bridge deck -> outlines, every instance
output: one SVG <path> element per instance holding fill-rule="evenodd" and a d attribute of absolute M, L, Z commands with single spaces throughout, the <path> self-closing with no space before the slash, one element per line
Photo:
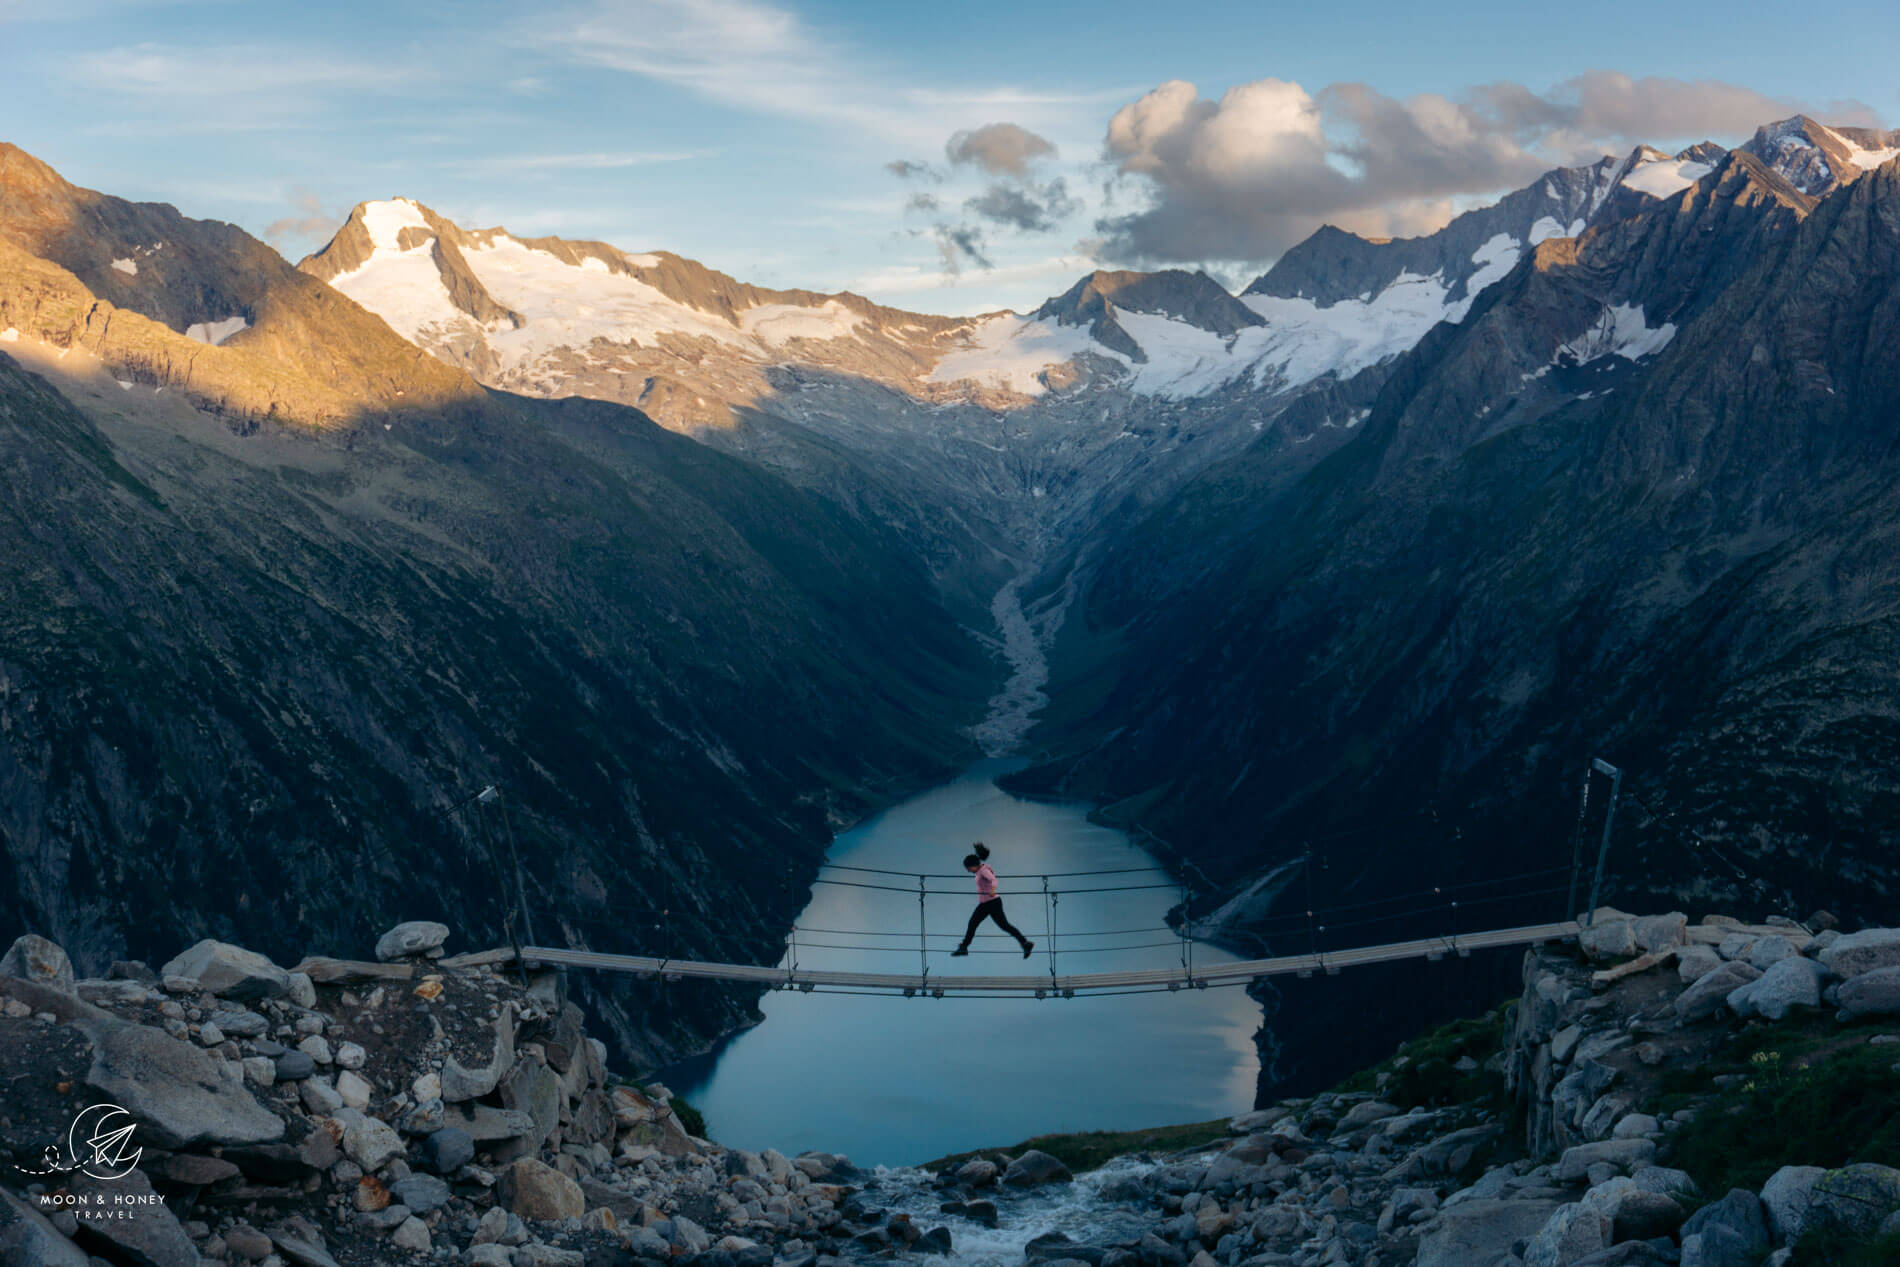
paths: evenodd
<path fill-rule="evenodd" d="M 1574 938 L 1581 930 L 1576 922 L 1568 921 L 1326 952 L 1193 966 L 1191 974 L 1180 963 L 1149 969 L 1061 975 L 962 976 L 836 971 L 675 960 L 536 946 L 523 947 L 522 959 L 529 964 L 597 969 L 677 980 L 690 979 L 719 980 L 797 989 L 851 989 L 910 993 L 1060 995 L 1116 990 L 1203 988 L 1244 984 L 1261 977 L 1331 973 L 1350 966 L 1467 954 L 1476 950 L 1528 945 Z"/>

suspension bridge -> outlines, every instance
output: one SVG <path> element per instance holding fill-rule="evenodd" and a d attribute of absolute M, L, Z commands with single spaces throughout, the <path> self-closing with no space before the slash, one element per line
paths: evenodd
<path fill-rule="evenodd" d="M 856 929 L 794 926 L 782 956 L 773 964 L 714 962 L 674 954 L 671 912 L 649 927 L 667 943 L 662 954 L 642 955 L 526 943 L 517 952 L 523 965 L 599 970 L 668 982 L 719 981 L 801 992 L 890 994 L 908 997 L 980 997 L 1059 998 L 1243 986 L 1269 977 L 1331 975 L 1350 967 L 1413 960 L 1434 961 L 1489 950 L 1536 945 L 1575 938 L 1583 926 L 1576 919 L 1469 929 L 1475 911 L 1501 906 L 1521 916 L 1528 904 L 1569 892 L 1565 909 L 1574 909 L 1575 886 L 1552 883 L 1567 867 L 1429 889 L 1320 911 L 1310 909 L 1269 922 L 1269 935 L 1282 942 L 1305 942 L 1305 951 L 1257 958 L 1196 961 L 1191 887 L 1167 879 L 1152 866 L 998 878 L 1007 884 L 1029 881 L 1033 887 L 1003 887 L 998 895 L 1041 902 L 1041 922 L 1015 917 L 1034 938 L 1035 960 L 1012 973 L 945 973 L 932 966 L 962 934 L 929 931 L 928 899 L 971 901 L 968 875 L 921 874 L 827 864 L 815 884 L 870 891 L 914 902 L 915 924 L 908 928 Z M 1165 889 L 1180 892 L 1179 922 L 1144 927 L 1063 929 L 1060 919 L 1065 896 L 1073 912 L 1078 897 Z M 910 960 L 902 971 L 808 966 L 801 958 L 815 950 Z M 1368 929 L 1378 925 L 1419 934 L 1428 924 L 1440 930 L 1381 942 L 1324 948 L 1343 929 Z M 1013 939 L 1001 933 L 979 934 L 973 954 L 1020 958 Z M 1098 954 L 1144 960 L 1095 972 L 1066 966 Z M 961 881 L 956 889 L 932 886 L 932 881 Z M 1007 949 L 987 949 L 984 942 L 1009 941 Z M 620 924 L 622 935 L 640 927 L 637 921 Z"/>
<path fill-rule="evenodd" d="M 1348 967 L 1469 956 L 1474 952 L 1544 944 L 1579 937 L 1601 889 L 1623 771 L 1595 757 L 1584 772 L 1570 865 L 1426 889 L 1318 910 L 1312 900 L 1312 843 L 1305 848 L 1306 910 L 1245 923 L 1245 932 L 1263 948 L 1304 940 L 1308 949 L 1287 955 L 1194 962 L 1193 889 L 1151 866 L 998 878 L 1041 881 L 1039 888 L 1001 890 L 999 896 L 1037 898 L 1043 907 L 1039 964 L 1027 972 L 957 975 L 932 972 L 932 945 L 963 938 L 928 931 L 928 899 L 949 899 L 953 890 L 930 887 L 931 880 L 957 880 L 956 896 L 968 901 L 967 875 L 918 873 L 824 863 L 817 884 L 886 893 L 916 900 L 916 929 L 850 929 L 794 926 L 775 964 L 722 962 L 676 954 L 674 910 L 647 908 L 640 918 L 588 919 L 571 912 L 541 912 L 566 933 L 567 947 L 537 945 L 510 827 L 508 841 L 514 872 L 516 907 L 505 919 L 513 947 L 472 957 L 482 962 L 599 970 L 671 982 L 691 980 L 727 982 L 804 992 L 891 994 L 909 997 L 1070 997 L 1243 986 L 1275 976 L 1333 975 Z M 1136 928 L 1062 930 L 1058 922 L 1062 897 L 1178 888 L 1180 920 Z M 1594 781 L 1600 776 L 1611 780 L 1586 913 L 1576 916 L 1585 862 L 1584 830 Z M 805 966 L 801 949 L 916 957 L 916 971 L 873 971 Z M 1174 947 L 1176 961 L 1090 972 L 1064 971 L 1063 959 Z M 617 939 L 644 929 L 663 939 L 665 949 L 655 956 L 586 949 L 587 926 L 610 930 Z M 1512 916 L 1562 893 L 1564 917 L 1552 922 L 1485 926 L 1473 911 L 1504 905 Z M 1376 942 L 1360 932 L 1361 944 L 1325 948 L 1341 930 L 1380 926 L 1411 935 Z M 499 798 L 492 784 L 450 808 L 489 805 Z M 1015 949 L 976 949 L 971 954 L 1016 956 Z M 491 837 L 487 842 L 498 877 L 504 874 Z M 524 945 L 514 925 L 518 912 L 527 938 Z M 1154 939 L 1130 943 L 1106 940 L 1130 936 Z M 1072 888 L 1056 885 L 1057 880 L 1089 881 Z M 1100 884 L 1107 876 L 1134 880 Z M 1567 869 L 1568 885 L 1554 882 Z"/>

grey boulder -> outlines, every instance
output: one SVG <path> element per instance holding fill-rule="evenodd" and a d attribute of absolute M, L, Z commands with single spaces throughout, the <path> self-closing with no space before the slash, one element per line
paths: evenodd
<path fill-rule="evenodd" d="M 1813 1185 L 1804 1231 L 1825 1229 L 1853 1239 L 1871 1239 L 1886 1218 L 1900 1207 L 1900 1171 L 1883 1165 L 1863 1163 L 1825 1172 Z"/>
<path fill-rule="evenodd" d="M 224 1060 L 204 1049 L 173 1039 L 163 1030 L 107 1018 L 79 1023 L 93 1043 L 93 1059 L 85 1080 L 104 1097 L 125 1109 L 158 1146 L 174 1149 L 204 1144 L 232 1146 L 264 1143 L 282 1138 L 285 1128 L 283 1121 L 259 1104 L 249 1091 L 223 1073 Z"/>
<path fill-rule="evenodd" d="M 1900 967 L 1885 967 L 1871 970 L 1851 977 L 1839 986 L 1838 1002 L 1841 1009 L 1851 1017 L 1900 1013 Z"/>
<path fill-rule="evenodd" d="M 1820 1008 L 1823 986 L 1830 975 L 1827 968 L 1809 959 L 1796 956 L 1791 953 L 1768 966 L 1759 978 L 1737 988 L 1726 997 L 1726 1004 L 1739 1018 L 1762 1017 L 1774 1020 L 1781 1020 L 1794 1008 Z M 1768 939 L 1787 946 L 1785 939 Z"/>
<path fill-rule="evenodd" d="M 449 934 L 448 926 L 430 921 L 406 921 L 395 926 L 383 934 L 376 944 L 375 953 L 378 960 L 387 962 L 410 957 L 428 955 L 441 950 Z"/>
<path fill-rule="evenodd" d="M 100 1180 L 80 1172 L 69 1181 L 69 1189 L 78 1197 L 109 1210 L 120 1203 L 130 1201 L 128 1217 L 87 1218 L 81 1222 L 82 1235 L 90 1242 L 94 1237 L 110 1246 L 112 1259 L 158 1267 L 196 1267 L 203 1260 L 174 1213 L 157 1199 L 148 1179 L 136 1169 L 118 1179 Z"/>
<path fill-rule="evenodd" d="M 1002 1181 L 1006 1185 L 1022 1187 L 1039 1186 L 1050 1183 L 1065 1183 L 1074 1180 L 1071 1171 L 1056 1158 L 1040 1150 L 1030 1149 L 1013 1160 L 1003 1174 Z"/>
<path fill-rule="evenodd" d="M 1760 1196 L 1768 1225 L 1774 1237 L 1783 1243 L 1791 1244 L 1799 1240 L 1806 1228 L 1808 1210 L 1816 1184 L 1826 1172 L 1824 1168 L 1813 1166 L 1784 1166 L 1773 1174 L 1763 1187 Z"/>
<path fill-rule="evenodd" d="M 1744 962 L 1732 961 L 1705 975 L 1687 988 L 1675 1000 L 1674 1009 L 1679 1019 L 1686 1021 L 1699 1021 L 1714 1015 L 1725 1005 L 1729 995 L 1737 989 L 1758 979 L 1761 975 L 1759 970 Z"/>
<path fill-rule="evenodd" d="M 37 983 L 70 993 L 75 990 L 75 977 L 71 963 L 63 948 L 45 937 L 29 933 L 18 937 L 0 960 L 0 974 Z"/>
<path fill-rule="evenodd" d="M 1849 978 L 1880 969 L 1900 967 L 1900 929 L 1876 928 L 1845 935 L 1833 941 L 1819 952 L 1819 960 L 1837 976 Z"/>
<path fill-rule="evenodd" d="M 180 977 L 196 981 L 207 990 L 219 997 L 242 1001 L 284 996 L 291 987 L 288 973 L 262 955 L 231 944 L 205 938 L 163 966 L 161 972 L 164 977 Z"/>
<path fill-rule="evenodd" d="M 1425 1225 L 1418 1247 L 1416 1267 L 1488 1267 L 1507 1258 L 1516 1244 L 1537 1234 L 1560 1207 L 1558 1202 L 1539 1200 L 1499 1200 L 1473 1199 L 1445 1209 Z"/>

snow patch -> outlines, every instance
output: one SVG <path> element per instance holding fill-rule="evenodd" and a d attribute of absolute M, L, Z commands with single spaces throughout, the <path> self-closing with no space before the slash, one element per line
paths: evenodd
<path fill-rule="evenodd" d="M 1341 379 L 1410 349 L 1438 322 L 1462 320 L 1472 298 L 1450 302 L 1444 278 L 1403 272 L 1390 284 L 1367 301 L 1344 300 L 1323 308 L 1307 299 L 1288 299 L 1258 294 L 1242 296 L 1242 301 L 1269 324 L 1242 332 L 1236 342 L 1246 344 L 1255 367 L 1255 383 L 1265 384 L 1277 378 L 1283 388 L 1295 387 L 1333 371 Z"/>
<path fill-rule="evenodd" d="M 1623 185 L 1659 199 L 1667 198 L 1689 187 L 1712 170 L 1711 166 L 1701 162 L 1666 159 L 1639 164 L 1624 177 Z"/>
<path fill-rule="evenodd" d="M 1254 360 L 1253 347 L 1259 342 L 1258 327 L 1238 332 L 1231 341 L 1185 321 L 1163 315 L 1118 311 L 1117 322 L 1139 344 L 1147 360 L 1134 366 L 1128 382 L 1130 389 L 1140 394 L 1179 400 L 1209 392 L 1245 374 Z"/>
<path fill-rule="evenodd" d="M 747 310 L 739 315 L 740 328 L 771 346 L 781 346 L 794 339 L 828 340 L 849 337 L 861 323 L 861 316 L 835 300 L 830 300 L 816 308 L 785 304 L 765 304 Z"/>
<path fill-rule="evenodd" d="M 1840 137 L 1847 151 L 1849 161 L 1864 171 L 1873 170 L 1900 156 L 1900 148 L 1868 149 L 1857 145 Z"/>
<path fill-rule="evenodd" d="M 1091 351 L 1127 363 L 1127 357 L 1096 344 L 1086 327 L 1064 326 L 1053 320 L 1033 321 L 1014 314 L 1002 314 L 977 322 L 968 335 L 968 345 L 943 357 L 927 377 L 927 381 L 949 383 L 965 380 L 1030 396 L 1041 396 L 1046 390 L 1038 376 L 1046 369 Z"/>
<path fill-rule="evenodd" d="M 1567 226 L 1550 216 L 1543 216 L 1534 222 L 1529 232 L 1528 244 L 1533 247 L 1543 241 L 1555 238 L 1573 238 L 1579 236 L 1587 225 L 1585 218 L 1577 218 Z"/>
<path fill-rule="evenodd" d="M 138 266 L 135 260 L 128 258 L 118 258 L 111 261 L 111 267 L 115 270 L 130 276 L 136 276 L 138 272 Z"/>
<path fill-rule="evenodd" d="M 1675 324 L 1666 322 L 1655 328 L 1648 327 L 1642 305 L 1619 304 L 1604 308 L 1590 328 L 1558 347 L 1553 364 L 1567 363 L 1580 366 L 1613 354 L 1632 361 L 1659 351 L 1673 339 L 1676 329 Z"/>
<path fill-rule="evenodd" d="M 206 344 L 219 345 L 236 334 L 248 328 L 248 322 L 242 315 L 233 315 L 222 320 L 208 323 L 195 323 L 186 329 L 186 337 Z"/>
<path fill-rule="evenodd" d="M 1508 234 L 1500 233 L 1491 238 L 1472 254 L 1471 260 L 1480 267 L 1466 280 L 1467 295 L 1474 295 L 1508 274 L 1518 261 L 1521 249 L 1517 239 Z"/>
<path fill-rule="evenodd" d="M 531 247 L 504 235 L 463 255 L 493 299 L 526 318 L 522 327 L 490 333 L 489 342 L 506 368 L 518 368 L 561 348 L 581 349 L 596 339 L 654 347 L 661 333 L 705 337 L 743 346 L 747 341 L 728 321 L 674 301 L 652 285 L 627 275 L 574 267 L 551 253 Z"/>
<path fill-rule="evenodd" d="M 364 224 L 376 251 L 397 251 L 400 232 L 406 228 L 420 228 L 426 231 L 429 227 L 418 206 L 409 199 L 398 199 L 364 203 Z"/>

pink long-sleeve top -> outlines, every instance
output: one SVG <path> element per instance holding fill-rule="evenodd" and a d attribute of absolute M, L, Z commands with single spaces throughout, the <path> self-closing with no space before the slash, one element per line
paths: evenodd
<path fill-rule="evenodd" d="M 981 863 L 974 874 L 979 901 L 988 901 L 997 898 L 996 876 L 992 868 L 986 863 Z"/>

